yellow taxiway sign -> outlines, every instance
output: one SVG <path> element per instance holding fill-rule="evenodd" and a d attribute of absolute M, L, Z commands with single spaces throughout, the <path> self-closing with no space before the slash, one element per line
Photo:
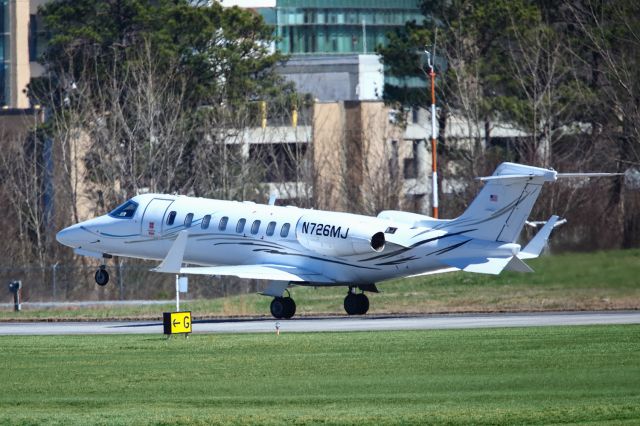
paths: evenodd
<path fill-rule="evenodd" d="M 171 335 L 169 334 L 173 334 L 192 333 L 191 311 L 184 311 L 182 312 L 167 312 L 163 313 L 163 318 L 164 334 Z"/>

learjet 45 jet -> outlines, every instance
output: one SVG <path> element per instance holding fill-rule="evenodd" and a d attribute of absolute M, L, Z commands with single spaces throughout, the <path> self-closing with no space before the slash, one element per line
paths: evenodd
<path fill-rule="evenodd" d="M 104 259 L 118 256 L 162 261 L 153 271 L 175 274 L 195 274 L 267 280 L 271 283 L 261 294 L 272 297 L 271 312 L 275 318 L 292 318 L 297 307 L 288 290 L 290 286 L 342 286 L 349 288 L 343 306 L 349 315 L 361 315 L 367 313 L 369 302 L 365 292 L 377 292 L 376 283 L 396 278 L 461 270 L 474 273 L 497 274 L 504 270 L 532 272 L 523 260 L 539 257 L 559 217 L 553 215 L 524 249 L 516 241 L 545 182 L 553 182 L 562 177 L 611 175 L 602 173 L 582 174 L 560 174 L 552 170 L 511 163 L 502 163 L 490 177 L 478 178 L 486 184 L 462 215 L 454 219 L 437 219 L 423 215 L 398 211 L 383 211 L 376 217 L 292 207 L 159 194 L 146 194 L 135 196 L 107 214 L 69 227 L 58 232 L 57 241 L 73 248 L 76 254 Z M 94 275 L 98 285 L 106 285 L 110 277 L 103 263 Z"/>

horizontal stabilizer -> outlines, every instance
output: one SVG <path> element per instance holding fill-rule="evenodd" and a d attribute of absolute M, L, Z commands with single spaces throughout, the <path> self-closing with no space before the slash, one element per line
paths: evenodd
<path fill-rule="evenodd" d="M 557 178 L 576 178 L 605 177 L 609 177 L 620 176 L 624 173 L 601 173 L 595 172 L 597 173 L 590 172 L 592 173 L 557 173 Z"/>
<path fill-rule="evenodd" d="M 179 232 L 167 255 L 160 265 L 152 270 L 156 272 L 171 273 L 179 274 L 180 272 L 187 243 L 188 235 L 188 231 L 184 230 Z"/>
<path fill-rule="evenodd" d="M 246 279 L 254 279 L 293 282 L 330 283 L 336 282 L 320 273 L 316 273 L 291 266 L 275 265 L 232 265 L 234 266 L 188 267 L 184 267 L 180 269 L 180 274 L 190 274 L 214 276 L 233 276 Z"/>
<path fill-rule="evenodd" d="M 518 255 L 518 258 L 523 259 L 528 259 L 537 258 L 545 247 L 548 241 L 550 234 L 554 228 L 559 216 L 553 215 L 542 228 Z"/>
<path fill-rule="evenodd" d="M 471 258 L 449 259 L 443 260 L 443 262 L 450 266 L 460 269 L 467 272 L 490 274 L 496 275 L 501 273 L 511 261 L 511 257 L 503 258 L 490 258 Z"/>
<path fill-rule="evenodd" d="M 527 174 L 511 174 L 509 175 L 503 175 L 480 177 L 476 177 L 476 180 L 484 182 L 499 181 L 503 182 L 516 181 L 520 181 L 534 178 L 540 175 L 531 174 L 525 175 Z M 546 181 L 554 181 L 553 177 L 549 177 L 545 177 Z"/>

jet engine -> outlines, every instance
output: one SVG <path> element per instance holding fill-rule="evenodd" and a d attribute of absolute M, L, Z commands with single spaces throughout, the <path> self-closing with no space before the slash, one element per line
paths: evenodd
<path fill-rule="evenodd" d="M 371 222 L 363 221 L 361 217 L 343 213 L 319 212 L 315 214 L 303 216 L 298 222 L 296 229 L 296 237 L 303 247 L 323 255 L 332 256 L 351 256 L 383 251 L 385 246 L 384 225 L 380 224 L 373 218 Z"/>

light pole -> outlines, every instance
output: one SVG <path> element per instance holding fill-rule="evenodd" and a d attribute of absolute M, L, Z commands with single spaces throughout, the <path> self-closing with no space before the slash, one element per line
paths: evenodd
<path fill-rule="evenodd" d="M 425 50 L 427 56 L 429 69 L 429 73 L 431 84 L 431 138 L 432 160 L 432 179 L 433 209 L 433 217 L 438 219 L 438 194 L 437 171 L 437 143 L 436 136 L 437 138 L 435 95 L 435 79 L 436 75 L 434 70 L 434 66 L 431 53 Z M 434 50 L 434 57 L 435 55 L 435 48 Z"/>

